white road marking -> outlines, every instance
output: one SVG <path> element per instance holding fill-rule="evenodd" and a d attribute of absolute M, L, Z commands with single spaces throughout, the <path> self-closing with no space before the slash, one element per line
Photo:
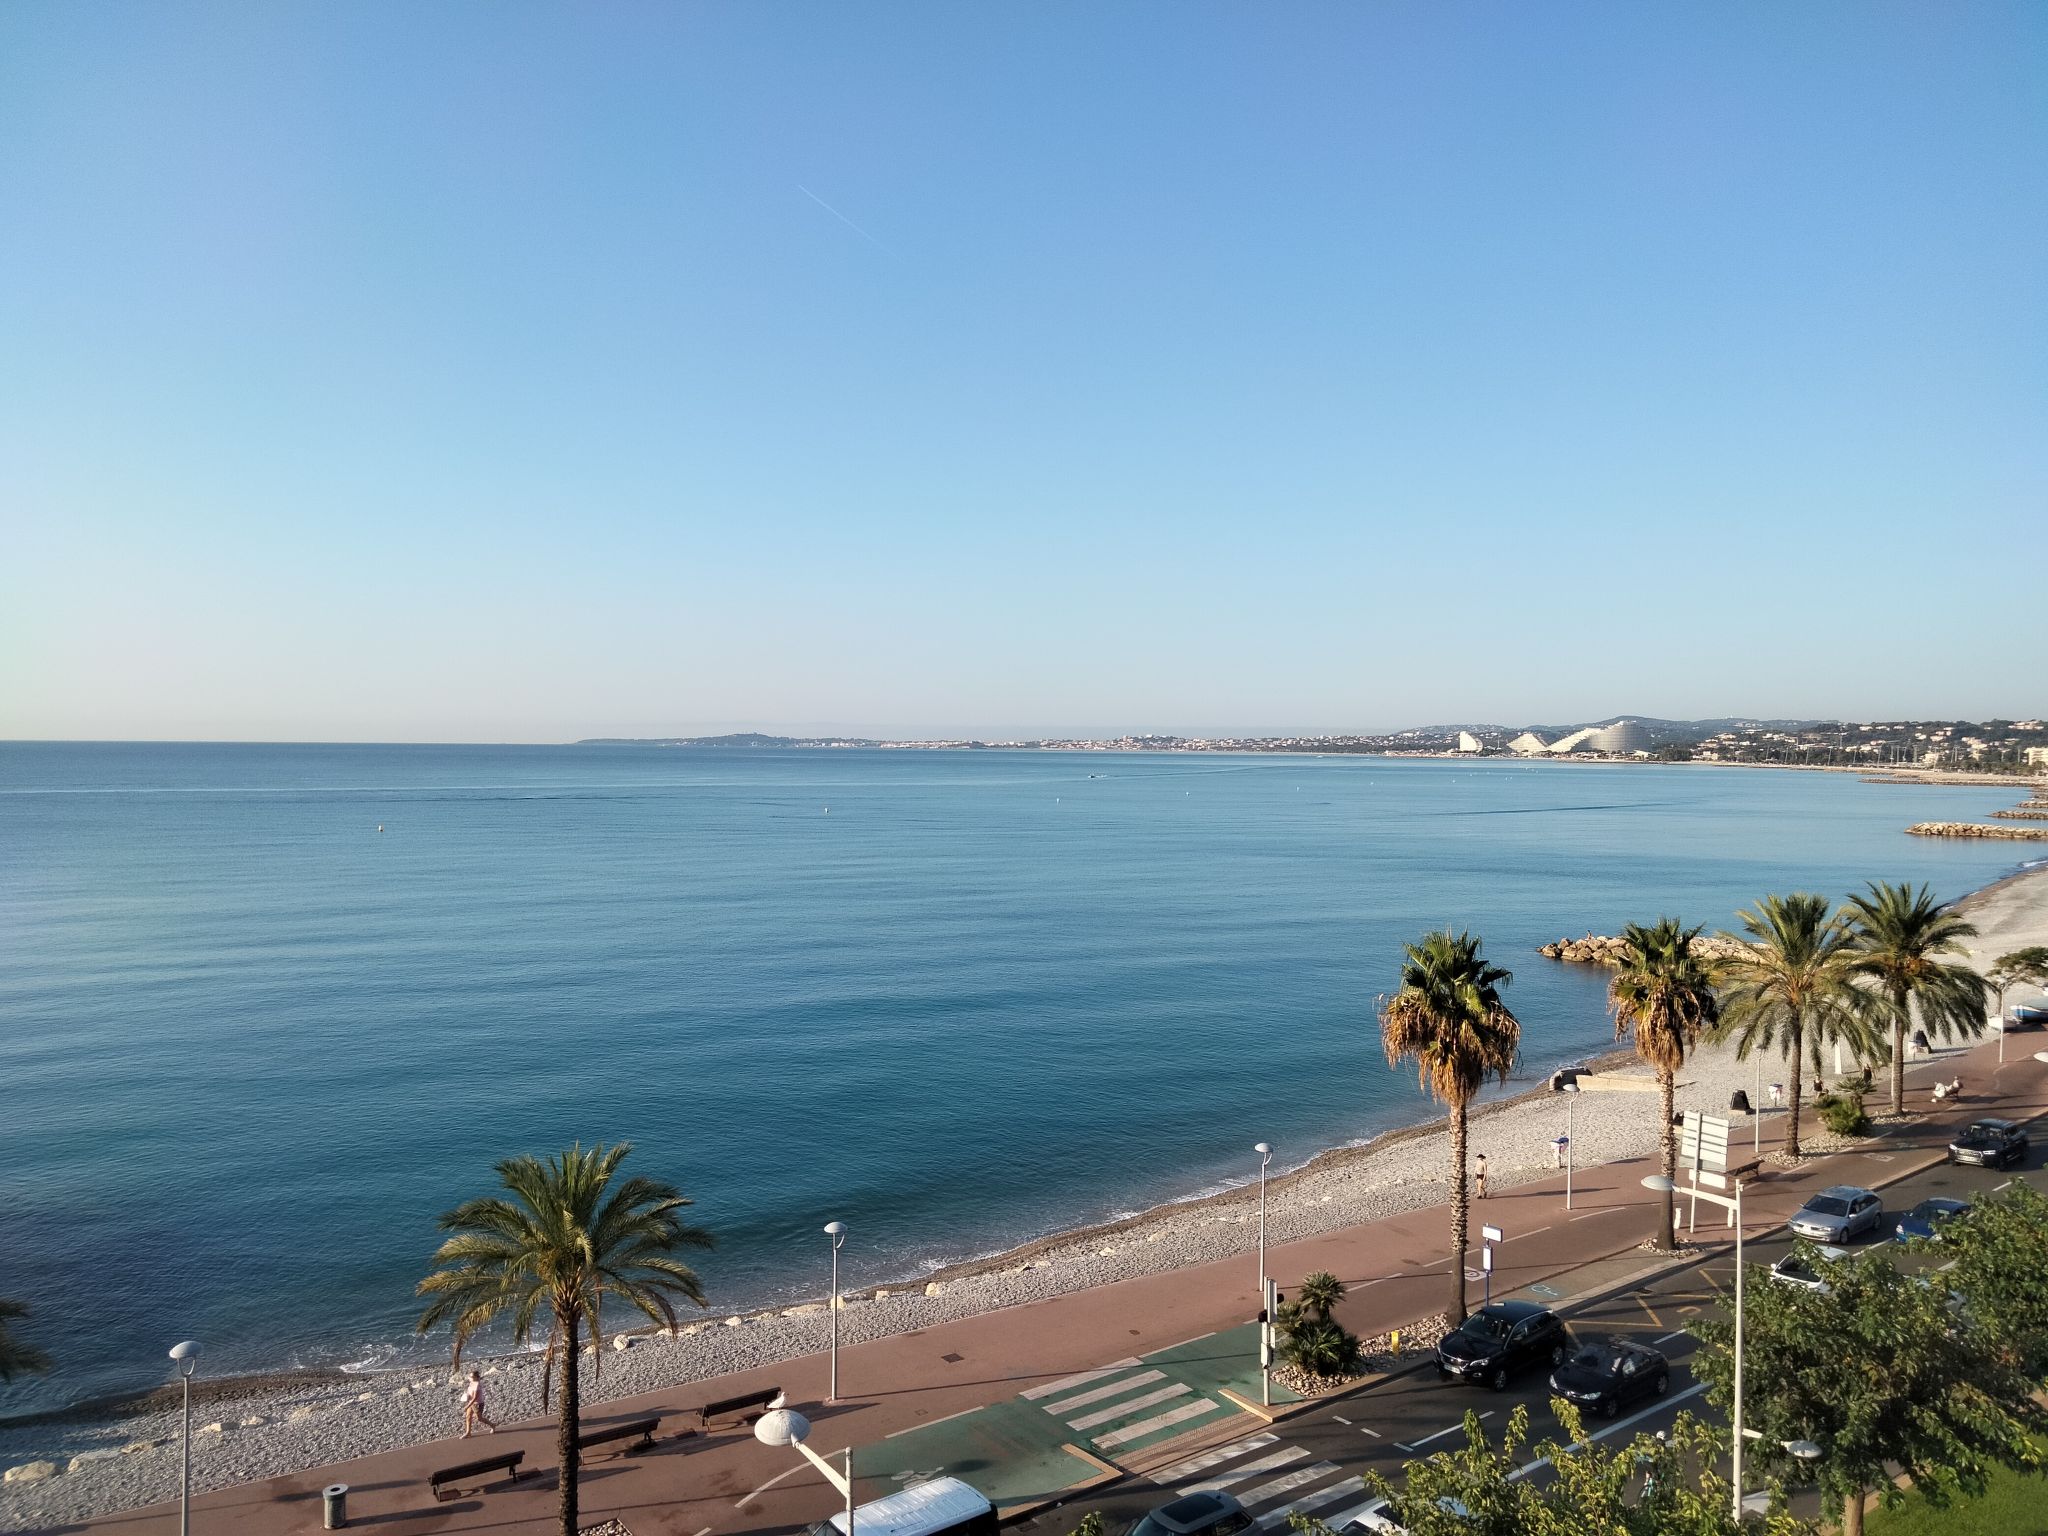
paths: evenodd
<path fill-rule="evenodd" d="M 1305 1514 L 1337 1499 L 1362 1492 L 1364 1486 L 1363 1477 L 1353 1476 L 1274 1510 L 1259 1518 L 1258 1525 L 1264 1529 L 1284 1525 L 1291 1514 L 1300 1513 Z"/>
<path fill-rule="evenodd" d="M 1357 1426 L 1363 1433 L 1376 1438 L 1382 1438 L 1381 1433 L 1367 1426 Z"/>
<path fill-rule="evenodd" d="M 1339 1470 L 1333 1463 L 1319 1462 L 1243 1491 L 1239 1494 L 1240 1502 L 1248 1506 L 1257 1505 L 1302 1489 Z"/>
<path fill-rule="evenodd" d="M 1553 1229 L 1551 1224 L 1525 1232 L 1518 1232 L 1508 1241 L 1531 1237 Z"/>
<path fill-rule="evenodd" d="M 1194 1389 L 1184 1383 L 1172 1383 L 1167 1386 L 1101 1410 L 1065 1421 L 1075 1431 L 1085 1431 L 1116 1420 L 1127 1418 L 1135 1413 L 1179 1397 L 1189 1396 Z"/>
<path fill-rule="evenodd" d="M 1214 1491 L 1226 1488 L 1245 1479 L 1306 1458 L 1309 1454 L 1306 1449 L 1294 1446 L 1283 1447 L 1255 1461 L 1246 1464 L 1221 1477 L 1209 1479 L 1185 1491 L 1190 1493 Z"/>
<path fill-rule="evenodd" d="M 1158 1369 L 1122 1378 L 1104 1386 L 1097 1386 L 1076 1396 L 1056 1402 L 1046 1402 L 1041 1405 L 1048 1413 L 1064 1417 L 1067 1413 L 1097 1402 L 1165 1380 L 1166 1374 Z"/>
<path fill-rule="evenodd" d="M 974 1413 L 981 1412 L 981 1408 L 968 1408 L 935 1420 L 926 1421 L 886 1435 L 884 1439 L 893 1438 Z"/>
<path fill-rule="evenodd" d="M 1224 1405 L 1211 1399 L 1199 1398 L 1158 1416 L 1093 1439 L 1099 1449 L 1109 1450 L 1136 1440 L 1162 1429 L 1219 1411 Z"/>
<path fill-rule="evenodd" d="M 1277 1442 L 1277 1435 L 1269 1432 L 1247 1437 L 1201 1453 L 1153 1473 L 1150 1479 L 1163 1486 L 1169 1486 L 1176 1480 L 1199 1473 L 1241 1454 L 1264 1448 Z"/>
<path fill-rule="evenodd" d="M 1402 1448 L 1411 1450 L 1427 1444 L 1436 1439 L 1459 1432 L 1464 1427 L 1462 1422 L 1434 1433 Z M 1494 1411 L 1490 1410 L 1479 1415 L 1481 1420 L 1494 1416 Z"/>
<path fill-rule="evenodd" d="M 1675 1339 L 1687 1336 L 1687 1330 L 1680 1329 L 1659 1337 L 1652 1342 L 1660 1345 Z"/>
<path fill-rule="evenodd" d="M 1581 1444 L 1600 1440 L 1626 1429 L 1655 1414 L 1662 1408 L 1676 1404 L 1705 1391 L 1707 1383 L 1698 1383 L 1693 1386 L 1660 1401 L 1626 1418 L 1618 1420 L 1585 1437 Z M 1524 1465 L 1509 1474 L 1509 1481 L 1518 1480 L 1550 1464 L 1550 1458 L 1545 1457 Z"/>
<path fill-rule="evenodd" d="M 1142 1362 L 1134 1356 L 1111 1365 L 1028 1390 L 1021 1394 L 1026 1399 L 1033 1400 L 1056 1395 L 1069 1390 L 1080 1387 L 1116 1372 L 1140 1365 Z"/>
<path fill-rule="evenodd" d="M 806 1464 L 800 1463 L 760 1485 L 735 1503 L 736 1509 L 742 1509 L 770 1488 L 798 1472 L 809 1470 Z"/>
<path fill-rule="evenodd" d="M 1349 1426 L 1351 1421 L 1339 1415 L 1333 1415 L 1332 1417 L 1335 1422 Z"/>
<path fill-rule="evenodd" d="M 1569 1219 L 1573 1222 L 1580 1221 L 1608 1213 L 1608 1209 L 1619 1209 L 1617 1208 L 1605 1208 L 1574 1215 Z"/>
<path fill-rule="evenodd" d="M 1994 1192 L 2002 1192 L 2009 1187 L 2014 1181 L 2008 1180 L 1996 1186 Z"/>

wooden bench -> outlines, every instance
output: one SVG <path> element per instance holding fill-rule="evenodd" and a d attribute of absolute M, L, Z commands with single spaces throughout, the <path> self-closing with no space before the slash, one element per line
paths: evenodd
<path fill-rule="evenodd" d="M 761 1391 L 707 1403 L 699 1411 L 700 1426 L 708 1428 L 714 1418 L 733 1417 L 741 1424 L 751 1423 L 779 1404 L 783 1397 L 782 1388 L 771 1388 Z"/>
<path fill-rule="evenodd" d="M 645 1418 L 579 1433 L 576 1443 L 579 1452 L 620 1440 L 636 1440 L 640 1443 L 622 1447 L 624 1454 L 634 1454 L 653 1447 L 655 1431 L 659 1423 L 659 1416 L 650 1416 Z M 695 1431 L 684 1431 L 689 1434 Z"/>
<path fill-rule="evenodd" d="M 514 1482 L 521 1476 L 520 1468 L 525 1456 L 524 1450 L 516 1450 L 435 1471 L 429 1477 L 430 1488 L 438 1500 L 444 1498 L 443 1487 L 503 1469 Z"/>

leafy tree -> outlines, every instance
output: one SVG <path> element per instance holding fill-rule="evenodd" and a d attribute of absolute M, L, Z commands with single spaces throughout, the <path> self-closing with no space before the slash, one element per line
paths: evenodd
<path fill-rule="evenodd" d="M 1918 1491 L 1937 1507 L 1959 1495 L 1980 1495 L 1995 1464 L 2034 1469 L 2041 1461 L 2033 1437 L 2048 1427 L 2048 1413 L 2031 1397 L 2032 1383 L 1988 1353 L 1974 1326 L 1958 1316 L 1944 1286 L 1902 1274 L 1880 1254 L 1870 1253 L 1828 1264 L 1829 1288 L 1823 1293 L 1764 1281 L 1747 1285 L 1745 1341 L 1745 1423 L 1757 1430 L 1764 1468 L 1783 1471 L 1790 1459 L 1775 1448 L 1788 1441 L 1810 1440 L 1823 1452 L 1806 1476 L 1840 1509 L 1844 1536 L 1861 1536 L 1865 1495 L 1876 1489 L 1890 1505 L 1902 1497 L 1891 1480 L 1894 1467 L 1909 1473 Z M 1692 1364 L 1717 1408 L 1731 1409 L 1733 1322 L 1714 1318 L 1691 1325 L 1702 1344 Z M 1816 1264 L 1810 1244 L 1796 1247 Z"/>
<path fill-rule="evenodd" d="M 1823 1122 L 1829 1131 L 1842 1136 L 1861 1136 L 1869 1131 L 1870 1121 L 1860 1092 L 1827 1093 L 1815 1102 Z"/>
<path fill-rule="evenodd" d="M 1382 1043 L 1390 1066 L 1414 1060 L 1422 1088 L 1448 1107 L 1451 1129 L 1452 1298 L 1449 1310 L 1455 1324 L 1467 1313 L 1465 1267 L 1468 1243 L 1467 1114 L 1470 1103 L 1489 1075 L 1504 1083 L 1518 1062 L 1521 1025 L 1501 1000 L 1500 989 L 1512 981 L 1511 972 L 1483 961 L 1479 938 L 1445 928 L 1406 947 L 1399 991 L 1381 1009 Z"/>
<path fill-rule="evenodd" d="M 1340 1376 L 1356 1368 L 1361 1342 L 1333 1319 L 1333 1309 L 1344 1293 L 1344 1284 L 1329 1272 L 1315 1272 L 1303 1278 L 1293 1299 L 1283 1303 L 1274 1318 L 1283 1333 L 1281 1347 L 1282 1357 L 1304 1370 L 1322 1376 Z"/>
<path fill-rule="evenodd" d="M 558 1442 L 561 1536 L 578 1536 L 579 1342 L 585 1328 L 602 1359 L 602 1303 L 613 1295 L 671 1330 L 677 1321 L 672 1297 L 705 1304 L 698 1276 L 675 1256 L 682 1249 L 712 1247 L 711 1234 L 682 1222 L 678 1214 L 691 1203 L 670 1185 L 641 1176 L 613 1179 L 631 1144 L 582 1150 L 580 1144 L 545 1161 L 528 1155 L 501 1160 L 494 1171 L 510 1197 L 488 1196 L 471 1200 L 438 1218 L 448 1236 L 434 1256 L 438 1267 L 418 1283 L 417 1293 L 432 1298 L 416 1325 L 420 1335 L 448 1322 L 457 1366 L 466 1343 L 493 1321 L 509 1320 L 514 1340 L 524 1344 L 543 1313 L 550 1325 L 543 1377 L 544 1409 L 553 1365 L 561 1364 Z"/>
<path fill-rule="evenodd" d="M 8 1324 L 29 1316 L 29 1309 L 25 1304 L 0 1298 L 0 1382 L 12 1381 L 18 1375 L 47 1372 L 52 1366 L 51 1358 L 41 1350 L 17 1338 Z"/>
<path fill-rule="evenodd" d="M 1715 1470 L 1727 1451 L 1723 1435 L 1687 1414 L 1681 1414 L 1665 1438 L 1644 1434 L 1617 1446 L 1585 1439 L 1577 1409 L 1566 1401 L 1552 1401 L 1564 1437 L 1536 1445 L 1534 1463 L 1525 1456 L 1530 1412 L 1525 1405 L 1514 1408 L 1498 1446 L 1489 1443 L 1476 1413 L 1465 1415 L 1465 1445 L 1408 1462 L 1399 1488 L 1378 1472 L 1366 1472 L 1368 1489 L 1391 1505 L 1409 1536 L 1812 1536 L 1813 1527 L 1775 1510 L 1760 1524 L 1734 1521 L 1732 1488 Z M 1297 1514 L 1289 1522 L 1303 1536 L 1331 1536 L 1327 1525 Z M 1645 1471 L 1656 1470 L 1653 1489 L 1643 1488 Z"/>
<path fill-rule="evenodd" d="M 1673 1124 L 1676 1075 L 1699 1036 L 1718 1021 L 1719 1006 L 1708 969 L 1692 952 L 1699 928 L 1685 928 L 1676 918 L 1665 918 L 1650 926 L 1628 924 L 1618 971 L 1610 984 L 1609 997 L 1618 1039 L 1632 1033 L 1636 1054 L 1653 1069 L 1658 1080 L 1663 1177 L 1676 1178 L 1677 1140 Z M 1674 1192 L 1667 1189 L 1661 1196 L 1661 1246 L 1668 1250 L 1673 1246 Z"/>
<path fill-rule="evenodd" d="M 1850 935 L 1841 918 L 1830 916 L 1827 899 L 1807 892 L 1786 896 L 1765 896 L 1754 910 L 1737 913 L 1748 935 L 1741 952 L 1720 961 L 1721 1019 L 1713 1038 L 1735 1038 L 1738 1058 L 1746 1060 L 1754 1050 L 1775 1051 L 1788 1060 L 1792 1079 L 1784 1150 L 1794 1158 L 1800 1155 L 1803 1049 L 1810 1049 L 1818 1072 L 1823 1043 L 1840 1038 L 1864 1048 L 1874 1044 L 1849 968 L 1853 961 Z"/>
<path fill-rule="evenodd" d="M 1937 1038 L 1980 1035 L 1984 1028 L 1985 979 L 1967 966 L 1941 957 L 1968 953 L 1963 941 L 1979 931 L 1949 907 L 1934 900 L 1930 887 L 1871 882 L 1866 895 L 1850 895 L 1844 908 L 1856 953 L 1850 972 L 1871 985 L 1890 1028 L 1892 1114 L 1904 1113 L 1904 1045 L 1916 1003 L 1923 1025 Z"/>
<path fill-rule="evenodd" d="M 2038 1384 L 2048 1375 L 2048 1198 L 2023 1181 L 1974 1202 L 1968 1215 L 1943 1227 L 1939 1249 L 1953 1261 L 1941 1277 L 1962 1300 L 1967 1317 L 1996 1358 Z"/>
<path fill-rule="evenodd" d="M 1107 1536 L 1107 1524 L 1104 1514 L 1099 1510 L 1091 1510 L 1083 1516 L 1071 1536 Z"/>
<path fill-rule="evenodd" d="M 1988 985 L 1996 990 L 1998 1015 L 2003 1018 L 2005 993 L 2015 985 L 2048 986 L 2048 946 L 2031 946 L 1999 956 L 1986 978 Z"/>

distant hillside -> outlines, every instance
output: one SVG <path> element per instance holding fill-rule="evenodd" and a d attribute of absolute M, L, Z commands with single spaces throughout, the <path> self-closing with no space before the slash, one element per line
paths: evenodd
<path fill-rule="evenodd" d="M 590 738 L 577 741 L 575 745 L 597 745 L 738 748 L 799 748 L 828 746 L 845 747 L 872 747 L 884 744 L 872 739 L 827 737 L 803 738 L 751 733 L 732 733 L 718 736 L 688 738 Z"/>

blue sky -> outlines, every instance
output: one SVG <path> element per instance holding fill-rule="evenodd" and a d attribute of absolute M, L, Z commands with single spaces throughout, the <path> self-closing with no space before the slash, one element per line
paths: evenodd
<path fill-rule="evenodd" d="M 0 20 L 0 736 L 523 741 L 745 727 L 932 733 L 1350 730 L 1449 720 L 1568 721 L 1618 713 L 1981 716 L 2047 709 L 2037 633 L 2048 469 L 2048 9 L 2038 5 L 754 4 L 713 6 L 12 4 Z"/>

